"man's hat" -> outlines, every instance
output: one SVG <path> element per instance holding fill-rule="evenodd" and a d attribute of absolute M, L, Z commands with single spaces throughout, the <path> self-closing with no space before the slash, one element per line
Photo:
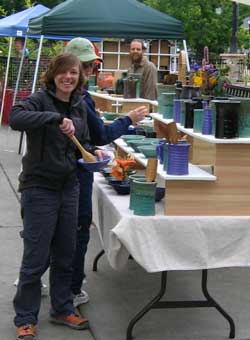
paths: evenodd
<path fill-rule="evenodd" d="M 95 49 L 92 43 L 87 39 L 78 37 L 73 39 L 67 44 L 65 48 L 65 52 L 74 54 L 75 55 L 83 62 L 89 62 L 94 60 L 98 60 L 102 62 L 102 59 L 96 54 Z"/>

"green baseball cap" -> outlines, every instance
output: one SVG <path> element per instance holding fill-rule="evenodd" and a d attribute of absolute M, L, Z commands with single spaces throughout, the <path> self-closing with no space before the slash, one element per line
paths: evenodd
<path fill-rule="evenodd" d="M 93 45 L 88 39 L 79 37 L 73 39 L 67 44 L 65 48 L 65 52 L 74 54 L 76 56 L 83 62 L 89 62 L 94 60 L 98 60 L 102 62 L 102 59 L 97 55 L 95 51 L 95 47 Z"/>

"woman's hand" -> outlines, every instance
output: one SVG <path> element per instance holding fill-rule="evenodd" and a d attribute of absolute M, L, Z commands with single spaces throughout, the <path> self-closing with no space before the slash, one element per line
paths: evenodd
<path fill-rule="evenodd" d="M 108 154 L 104 152 L 106 151 L 104 151 L 99 149 L 96 149 L 95 152 L 94 152 L 97 157 L 98 160 L 101 161 L 102 161 L 104 156 Z"/>
<path fill-rule="evenodd" d="M 139 122 L 145 118 L 145 116 L 148 112 L 147 108 L 145 106 L 141 106 L 137 108 L 129 112 L 128 111 L 128 115 L 132 121 L 132 124 L 135 125 Z"/>
<path fill-rule="evenodd" d="M 60 130 L 61 128 L 62 133 L 63 133 L 69 136 L 69 137 L 73 136 L 75 132 L 75 128 L 72 120 L 67 118 L 64 118 L 62 122 L 59 126 Z"/>

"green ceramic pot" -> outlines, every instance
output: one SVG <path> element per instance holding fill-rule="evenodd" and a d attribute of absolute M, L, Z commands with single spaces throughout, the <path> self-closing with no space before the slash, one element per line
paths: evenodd
<path fill-rule="evenodd" d="M 119 114 L 118 113 L 110 112 L 103 112 L 103 115 L 106 120 L 111 121 L 119 117 Z"/>
<path fill-rule="evenodd" d="M 89 91 L 91 86 L 96 86 L 96 75 L 90 75 L 88 81 L 88 87 Z M 93 91 L 95 90 L 90 90 Z M 99 86 L 98 87 L 99 89 Z"/>
<path fill-rule="evenodd" d="M 129 140 L 142 140 L 146 137 L 143 135 L 139 135 L 131 134 L 129 135 L 122 135 L 121 138 L 126 142 Z"/>
<path fill-rule="evenodd" d="M 194 118 L 193 131 L 196 132 L 200 132 L 200 133 L 202 132 L 203 120 L 203 109 L 194 109 Z"/>
<path fill-rule="evenodd" d="M 239 120 L 239 124 L 238 129 L 239 127 L 238 133 L 239 131 L 239 137 L 250 137 L 250 98 L 240 98 L 240 103 Z"/>
<path fill-rule="evenodd" d="M 156 147 L 158 145 L 154 144 L 150 144 L 152 145 L 143 145 L 138 147 L 138 149 L 147 159 L 150 158 L 157 158 Z"/>
<path fill-rule="evenodd" d="M 96 92 L 99 90 L 99 86 L 94 85 L 90 85 L 88 88 L 89 91 Z"/>
<path fill-rule="evenodd" d="M 136 199 L 133 185 L 134 180 L 145 181 L 146 181 L 145 176 L 139 175 L 131 175 L 129 176 L 130 186 L 130 194 L 129 209 L 133 210 L 135 206 Z"/>
<path fill-rule="evenodd" d="M 140 152 L 141 151 L 137 148 L 140 146 L 145 145 L 151 145 L 152 143 L 157 144 L 158 144 L 158 143 L 160 139 L 158 138 L 145 138 L 141 140 L 131 140 L 127 141 L 127 144 L 131 146 L 136 152 Z"/>
<path fill-rule="evenodd" d="M 133 180 L 134 199 L 133 206 L 134 213 L 135 215 L 146 216 L 154 216 L 155 214 L 155 195 L 157 182 L 147 182 L 140 180 Z"/>

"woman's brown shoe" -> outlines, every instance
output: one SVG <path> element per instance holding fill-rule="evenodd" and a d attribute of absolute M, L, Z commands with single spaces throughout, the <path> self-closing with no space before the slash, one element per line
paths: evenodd
<path fill-rule="evenodd" d="M 17 340 L 35 340 L 35 325 L 31 324 L 24 324 L 26 325 L 19 326 L 17 329 Z"/>
<path fill-rule="evenodd" d="M 71 314 L 67 316 L 52 316 L 50 320 L 53 323 L 64 325 L 65 325 L 73 329 L 80 330 L 88 329 L 89 328 L 89 324 L 88 320 L 84 317 L 79 316 L 75 314 Z"/>

